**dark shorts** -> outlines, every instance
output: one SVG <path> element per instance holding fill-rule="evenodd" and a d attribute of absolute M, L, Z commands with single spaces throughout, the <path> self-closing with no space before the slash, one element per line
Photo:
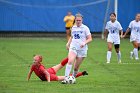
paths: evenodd
<path fill-rule="evenodd" d="M 70 30 L 72 28 L 70 27 L 65 27 L 66 30 Z"/>

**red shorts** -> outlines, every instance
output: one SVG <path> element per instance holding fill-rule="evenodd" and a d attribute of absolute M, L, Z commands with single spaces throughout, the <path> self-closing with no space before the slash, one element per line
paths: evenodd
<path fill-rule="evenodd" d="M 58 76 L 56 76 L 56 73 L 54 69 L 52 68 L 48 68 L 47 70 L 50 75 L 50 81 L 58 81 Z"/>

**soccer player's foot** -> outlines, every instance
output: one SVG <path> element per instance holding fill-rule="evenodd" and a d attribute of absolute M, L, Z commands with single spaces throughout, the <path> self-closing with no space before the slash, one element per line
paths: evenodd
<path fill-rule="evenodd" d="M 62 81 L 61 80 L 61 84 L 67 84 L 67 80 L 65 79 L 68 77 L 64 77 L 66 78 Z"/>
<path fill-rule="evenodd" d="M 119 60 L 118 62 L 120 65 L 121 61 L 121 60 Z"/>
<path fill-rule="evenodd" d="M 61 81 L 61 84 L 67 84 L 67 82 L 68 81 L 65 80 Z"/>
<path fill-rule="evenodd" d="M 139 58 L 135 58 L 135 60 L 139 60 Z"/>
<path fill-rule="evenodd" d="M 105 62 L 108 64 L 111 62 L 109 61 Z"/>
<path fill-rule="evenodd" d="M 88 72 L 86 71 L 84 71 L 82 72 L 83 76 L 86 75 L 88 75 Z"/>
<path fill-rule="evenodd" d="M 130 59 L 133 59 L 133 56 L 134 54 L 131 50 L 130 55 Z"/>

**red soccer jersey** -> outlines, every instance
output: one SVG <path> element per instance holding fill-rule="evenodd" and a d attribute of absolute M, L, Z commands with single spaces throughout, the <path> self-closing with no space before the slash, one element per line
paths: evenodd
<path fill-rule="evenodd" d="M 35 73 L 42 81 L 46 81 L 45 74 L 44 75 L 44 70 L 46 70 L 44 66 L 41 64 L 38 66 L 37 66 L 33 64 L 31 68 L 31 70 L 35 72 Z"/>

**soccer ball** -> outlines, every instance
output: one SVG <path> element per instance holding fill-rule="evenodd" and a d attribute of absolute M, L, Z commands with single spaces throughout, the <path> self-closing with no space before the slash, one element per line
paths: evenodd
<path fill-rule="evenodd" d="M 75 84 L 76 82 L 76 80 L 74 76 L 68 76 L 66 79 L 67 84 Z"/>

